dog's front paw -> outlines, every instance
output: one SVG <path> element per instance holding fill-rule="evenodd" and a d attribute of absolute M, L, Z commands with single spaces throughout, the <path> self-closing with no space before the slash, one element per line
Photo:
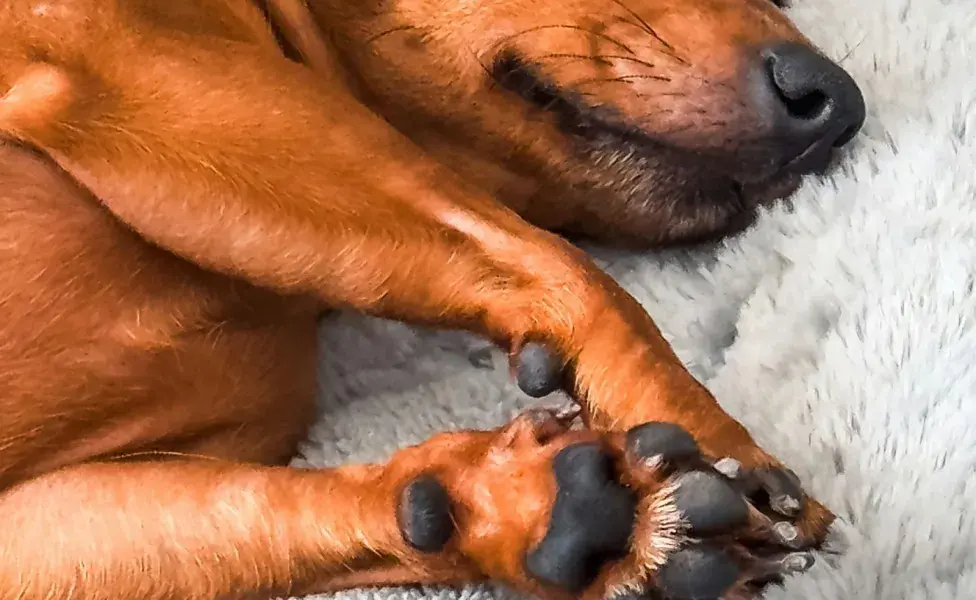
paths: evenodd
<path fill-rule="evenodd" d="M 654 423 L 636 427 L 628 435 L 635 452 L 647 455 L 651 463 L 674 452 L 693 452 L 726 477 L 759 513 L 774 521 L 782 537 L 790 537 L 795 547 L 806 547 L 822 543 L 835 517 L 823 505 L 806 496 L 797 476 L 758 446 L 744 427 L 723 411 L 704 388 L 697 388 L 700 393 L 695 403 L 683 405 L 694 407 L 673 412 L 682 419 L 676 424 Z M 541 396 L 563 386 L 567 378 L 562 361 L 543 345 L 527 344 L 511 357 L 519 385 L 530 395 Z M 637 424 L 635 407 L 647 406 L 649 411 L 642 414 L 650 422 L 654 404 L 628 398 L 616 415 L 599 411 L 592 415 L 585 409 L 582 415 L 588 426 L 601 431 L 619 429 L 621 423 Z M 579 400 L 585 407 L 593 403 L 587 400 Z M 628 389 L 641 389 L 641 385 L 633 385 Z"/>
<path fill-rule="evenodd" d="M 456 526 L 456 549 L 486 574 L 544 598 L 576 596 L 589 600 L 615 600 L 632 597 L 699 600 L 755 598 L 766 585 L 810 568 L 818 538 L 807 533 L 801 525 L 808 503 L 796 480 L 787 472 L 769 468 L 750 469 L 737 460 L 714 461 L 703 456 L 691 435 L 675 425 L 649 422 L 624 434 L 566 430 L 556 416 L 548 420 L 536 414 L 522 417 L 499 433 L 478 453 L 479 460 L 443 479 L 444 490 L 453 503 L 452 518 Z"/>
<path fill-rule="evenodd" d="M 796 476 L 769 461 L 758 467 L 747 467 L 740 460 L 726 457 L 718 460 L 704 456 L 694 438 L 679 426 L 665 423 L 648 423 L 628 431 L 621 449 L 623 458 L 618 462 L 622 480 L 642 496 L 628 558 L 608 569 L 600 596 L 604 598 L 646 597 L 676 599 L 741 599 L 757 597 L 766 585 L 781 581 L 787 575 L 804 572 L 815 563 L 811 553 L 823 540 L 821 523 L 827 520 L 806 496 Z"/>
<path fill-rule="evenodd" d="M 835 516 L 820 503 L 806 495 L 798 476 L 752 442 L 746 443 L 731 443 L 728 438 L 718 436 L 711 438 L 699 439 L 706 460 L 714 470 L 722 474 L 762 517 L 773 523 L 784 545 L 799 548 L 818 546 L 823 543 Z"/>

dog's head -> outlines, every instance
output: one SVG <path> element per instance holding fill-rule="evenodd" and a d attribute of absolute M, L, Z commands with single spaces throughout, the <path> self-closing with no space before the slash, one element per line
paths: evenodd
<path fill-rule="evenodd" d="M 835 148 L 849 142 L 864 122 L 865 106 L 859 87 L 841 67 L 824 57 L 796 29 L 773 0 L 358 0 L 316 0 L 315 10 L 359 86 L 365 101 L 441 160 L 487 188 L 527 218 L 543 227 L 618 242 L 656 243 L 707 238 L 738 229 L 750 221 L 756 206 L 792 192 L 801 175 L 826 168 Z"/>

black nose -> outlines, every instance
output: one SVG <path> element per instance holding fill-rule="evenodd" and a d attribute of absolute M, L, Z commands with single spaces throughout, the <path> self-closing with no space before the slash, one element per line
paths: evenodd
<path fill-rule="evenodd" d="M 761 51 L 769 85 L 762 93 L 774 95 L 774 113 L 778 114 L 776 130 L 796 157 L 815 147 L 824 149 L 842 146 L 851 140 L 863 125 L 866 114 L 864 97 L 856 82 L 845 70 L 806 45 L 789 42 L 764 47 Z"/>

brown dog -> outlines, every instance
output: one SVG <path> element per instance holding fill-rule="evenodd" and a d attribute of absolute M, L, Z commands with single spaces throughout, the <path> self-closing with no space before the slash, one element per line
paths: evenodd
<path fill-rule="evenodd" d="M 3 331 L 0 340 L 0 599 L 202 599 L 296 594 L 370 584 L 462 582 L 494 578 L 547 598 L 641 596 L 742 598 L 811 561 L 801 550 L 819 544 L 832 517 L 685 371 L 642 308 L 572 246 L 543 229 L 644 246 L 716 236 L 746 224 L 756 205 L 782 195 L 857 131 L 865 114 L 860 92 L 844 71 L 815 52 L 768 0 L 307 0 L 193 0 L 7 0 L 0 9 L 0 252 Z M 267 465 L 286 462 L 314 416 L 316 317 L 332 307 L 483 334 L 510 350 L 522 384 L 538 396 L 561 384 L 581 402 L 590 428 L 570 431 L 557 416 L 529 413 L 498 431 L 445 433 L 382 464 L 308 472 Z"/>

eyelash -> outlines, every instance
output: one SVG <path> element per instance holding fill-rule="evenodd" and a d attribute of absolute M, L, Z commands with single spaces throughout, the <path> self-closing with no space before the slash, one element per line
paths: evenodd
<path fill-rule="evenodd" d="M 773 4 L 779 8 L 785 8 L 789 7 L 790 3 L 790 0 L 770 0 Z"/>

